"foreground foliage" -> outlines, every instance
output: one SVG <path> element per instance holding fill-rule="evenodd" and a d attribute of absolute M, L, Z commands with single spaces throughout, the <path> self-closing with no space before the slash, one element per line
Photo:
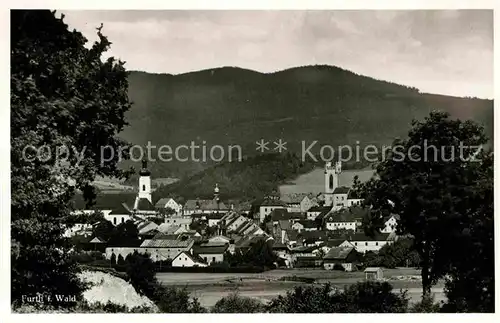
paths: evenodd
<path fill-rule="evenodd" d="M 382 227 L 384 218 L 392 213 L 399 214 L 401 219 L 398 223 L 397 230 L 398 234 L 408 234 L 413 237 L 414 247 L 418 253 L 422 270 L 423 297 L 430 297 L 431 286 L 447 275 L 447 293 L 451 308 L 462 311 L 492 311 L 494 302 L 493 201 L 493 153 L 484 151 L 478 152 L 478 148 L 488 141 L 482 127 L 470 121 L 450 120 L 447 114 L 434 111 L 424 122 L 414 122 L 406 140 L 396 141 L 386 158 L 377 165 L 377 177 L 364 184 L 356 183 L 358 191 L 371 211 L 365 222 L 365 232 L 374 233 Z"/>
<path fill-rule="evenodd" d="M 322 286 L 311 286 L 305 287 L 299 286 L 284 296 L 278 296 L 271 301 L 267 308 L 269 312 L 276 313 L 402 313 L 407 311 L 408 307 L 408 299 L 405 293 L 394 293 L 390 284 L 386 282 L 361 282 L 350 286 L 342 291 L 334 289 L 331 285 L 327 284 Z"/>
<path fill-rule="evenodd" d="M 63 235 L 66 219 L 70 212 L 68 204 L 76 188 L 82 189 L 87 199 L 94 197 L 90 184 L 96 175 L 120 177 L 126 174 L 117 168 L 117 155 L 104 165 L 101 161 L 101 151 L 100 147 L 108 146 L 116 149 L 124 143 L 115 136 L 125 127 L 124 114 L 129 108 L 127 74 L 122 63 L 111 58 L 101 62 L 101 55 L 108 49 L 110 42 L 98 31 L 99 40 L 89 48 L 85 48 L 86 40 L 80 32 L 68 30 L 68 26 L 52 12 L 45 10 L 28 11 L 22 10 L 11 10 L 11 139 L 11 230 L 12 242 L 11 260 L 12 304 L 19 305 L 22 295 L 33 296 L 37 293 L 42 293 L 48 297 L 56 294 L 75 295 L 79 298 L 84 287 L 75 276 L 79 268 L 69 258 Z M 59 303 L 51 296 L 53 306 L 70 306 L 65 303 Z"/>

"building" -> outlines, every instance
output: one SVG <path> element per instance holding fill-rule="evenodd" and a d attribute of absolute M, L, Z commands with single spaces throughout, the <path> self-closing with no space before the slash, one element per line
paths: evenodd
<path fill-rule="evenodd" d="M 199 257 L 195 256 L 188 252 L 185 251 L 180 253 L 173 259 L 172 263 L 172 267 L 207 267 L 207 264 Z"/>
<path fill-rule="evenodd" d="M 254 206 L 256 206 L 259 222 L 262 223 L 265 221 L 266 216 L 270 215 L 272 211 L 277 209 L 282 210 L 287 210 L 287 204 L 284 202 L 275 197 L 268 197 L 256 205 Z"/>
<path fill-rule="evenodd" d="M 313 231 L 303 231 L 298 233 L 297 236 L 297 244 L 303 246 L 319 246 L 324 244 L 328 239 L 328 232 L 319 230 L 315 230 Z"/>
<path fill-rule="evenodd" d="M 367 214 L 367 210 L 359 206 L 353 206 L 351 207 L 329 212 L 324 218 L 325 228 L 332 231 L 339 230 L 352 230 L 354 233 L 361 226 L 363 217 Z"/>
<path fill-rule="evenodd" d="M 196 213 L 203 213 L 207 214 L 214 213 L 226 213 L 230 211 L 230 209 L 225 203 L 221 201 L 219 196 L 220 190 L 217 183 L 214 189 L 214 198 L 210 200 L 194 199 L 196 200 L 187 200 L 183 208 L 183 215 L 190 215 Z"/>
<path fill-rule="evenodd" d="M 309 210 L 313 205 L 313 203 L 307 194 L 303 193 L 299 194 L 290 194 L 283 196 L 282 201 L 286 203 L 287 207 L 288 212 L 305 212 Z"/>
<path fill-rule="evenodd" d="M 354 247 L 332 247 L 328 252 L 323 258 L 323 265 L 325 269 L 330 270 L 334 269 L 337 266 L 342 266 L 345 271 L 353 271 L 354 265 L 359 259 L 358 255 Z"/>
<path fill-rule="evenodd" d="M 185 216 L 173 216 L 171 217 L 166 217 L 162 226 L 165 228 L 171 225 L 178 225 L 185 229 L 185 230 L 189 230 L 189 227 L 192 221 L 191 217 Z"/>
<path fill-rule="evenodd" d="M 286 267 L 289 268 L 291 265 L 291 258 L 290 251 L 289 247 L 285 244 L 280 242 L 274 242 L 272 248 L 272 249 L 280 259 L 282 259 Z"/>
<path fill-rule="evenodd" d="M 379 267 L 367 267 L 364 271 L 366 280 L 381 280 L 383 277 L 383 272 L 381 268 Z"/>
<path fill-rule="evenodd" d="M 380 233 L 374 237 L 370 237 L 362 233 L 356 233 L 348 237 L 348 241 L 353 244 L 356 250 L 361 253 L 364 253 L 368 251 L 378 252 L 383 246 L 394 243 L 396 237 L 394 233 Z"/>
<path fill-rule="evenodd" d="M 142 164 L 142 168 L 139 173 L 139 192 L 137 197 L 140 201 L 140 199 L 145 199 L 149 201 L 149 203 L 152 203 L 151 190 L 151 178 L 150 176 L 151 174 L 147 167 L 147 161 L 143 159 Z"/>
<path fill-rule="evenodd" d="M 381 232 L 384 233 L 391 233 L 396 231 L 398 221 L 400 220 L 400 216 L 396 214 L 392 214 L 384 219 L 384 228 L 382 228 Z"/>
<path fill-rule="evenodd" d="M 308 220 L 314 220 L 322 213 L 329 213 L 332 208 L 333 207 L 325 206 L 313 206 L 306 212 L 306 216 Z"/>
<path fill-rule="evenodd" d="M 339 187 L 339 175 L 341 172 L 341 162 L 339 161 L 334 164 L 330 163 L 332 162 L 327 162 L 325 166 L 325 172 L 324 170 L 325 178 L 325 183 L 324 202 L 324 206 L 334 206 L 334 194 L 335 190 Z"/>
<path fill-rule="evenodd" d="M 208 226 L 211 227 L 218 226 L 224 216 L 224 214 L 222 213 L 211 213 L 213 214 L 208 214 L 207 213 L 206 218 L 208 221 Z"/>
<path fill-rule="evenodd" d="M 156 230 L 161 233 L 168 234 L 176 235 L 178 234 L 185 233 L 189 230 L 177 224 L 175 225 L 168 225 L 164 223 L 159 226 L 158 226 Z"/>
<path fill-rule="evenodd" d="M 308 231 L 316 231 L 317 229 L 317 223 L 311 220 L 300 220 L 291 225 L 292 229 L 299 231 L 297 232 Z"/>
<path fill-rule="evenodd" d="M 170 259 L 174 259 L 179 253 L 184 252 L 189 252 L 194 244 L 194 239 L 178 240 L 154 239 L 149 240 L 145 240 L 141 245 L 139 249 L 145 253 L 149 253 L 152 260 L 157 261 Z"/>
<path fill-rule="evenodd" d="M 208 244 L 195 245 L 192 251 L 193 255 L 197 256 L 210 266 L 213 263 L 219 263 L 224 261 L 224 253 L 229 249 L 229 244 L 216 244 L 206 243 Z"/>
<path fill-rule="evenodd" d="M 162 198 L 156 202 L 155 207 L 156 209 L 160 210 L 160 213 L 166 209 L 170 209 L 174 211 L 175 212 L 174 214 L 179 216 L 182 215 L 182 205 L 174 200 L 173 198 Z"/>

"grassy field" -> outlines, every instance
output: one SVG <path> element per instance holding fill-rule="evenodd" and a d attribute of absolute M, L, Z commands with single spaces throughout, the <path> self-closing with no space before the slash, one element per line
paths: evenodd
<path fill-rule="evenodd" d="M 312 193 L 317 194 L 324 191 L 324 168 L 317 168 L 310 172 L 302 175 L 301 175 L 289 184 L 281 185 L 279 189 L 282 195 L 298 193 Z M 364 169 L 362 170 L 344 170 L 339 176 L 339 186 L 352 186 L 354 176 L 357 174 L 361 182 L 368 181 L 375 172 L 371 169 Z"/>
<path fill-rule="evenodd" d="M 221 298 L 237 290 L 240 295 L 258 299 L 265 302 L 278 295 L 283 294 L 297 286 L 305 283 L 285 281 L 280 281 L 280 277 L 289 276 L 307 277 L 316 279 L 316 283 L 330 283 L 335 287 L 341 289 L 364 279 L 364 272 L 351 272 L 331 271 L 319 269 L 279 269 L 261 273 L 236 273 L 232 274 L 212 273 L 158 273 L 157 277 L 161 284 L 186 287 L 193 297 L 197 297 L 203 306 L 211 307 Z M 395 291 L 406 290 L 412 302 L 418 301 L 421 296 L 421 284 L 419 280 L 408 278 L 419 276 L 419 271 L 411 268 L 401 268 L 399 269 L 384 269 L 384 276 L 393 286 Z M 444 299 L 442 283 L 438 283 L 432 290 L 437 301 Z"/>

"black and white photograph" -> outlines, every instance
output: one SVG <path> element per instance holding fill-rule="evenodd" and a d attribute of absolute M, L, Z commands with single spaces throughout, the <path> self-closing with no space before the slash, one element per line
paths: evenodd
<path fill-rule="evenodd" d="M 10 314 L 148 313 L 416 313 L 495 313 L 494 170 L 494 9 L 216 9 L 56 9 L 10 9 L 10 82 L 9 139 L 4 156 L 8 162 L 5 204 L 11 220 L 5 224 L 10 250 Z"/>

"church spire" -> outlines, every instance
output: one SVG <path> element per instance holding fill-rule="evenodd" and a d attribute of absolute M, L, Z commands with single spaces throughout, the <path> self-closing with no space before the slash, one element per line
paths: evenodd
<path fill-rule="evenodd" d="M 217 201 L 219 201 L 219 190 L 218 183 L 215 184 L 214 193 L 214 199 Z"/>
<path fill-rule="evenodd" d="M 142 168 L 139 173 L 140 176 L 150 176 L 150 172 L 147 167 L 147 161 L 148 160 L 144 159 L 142 161 Z"/>

